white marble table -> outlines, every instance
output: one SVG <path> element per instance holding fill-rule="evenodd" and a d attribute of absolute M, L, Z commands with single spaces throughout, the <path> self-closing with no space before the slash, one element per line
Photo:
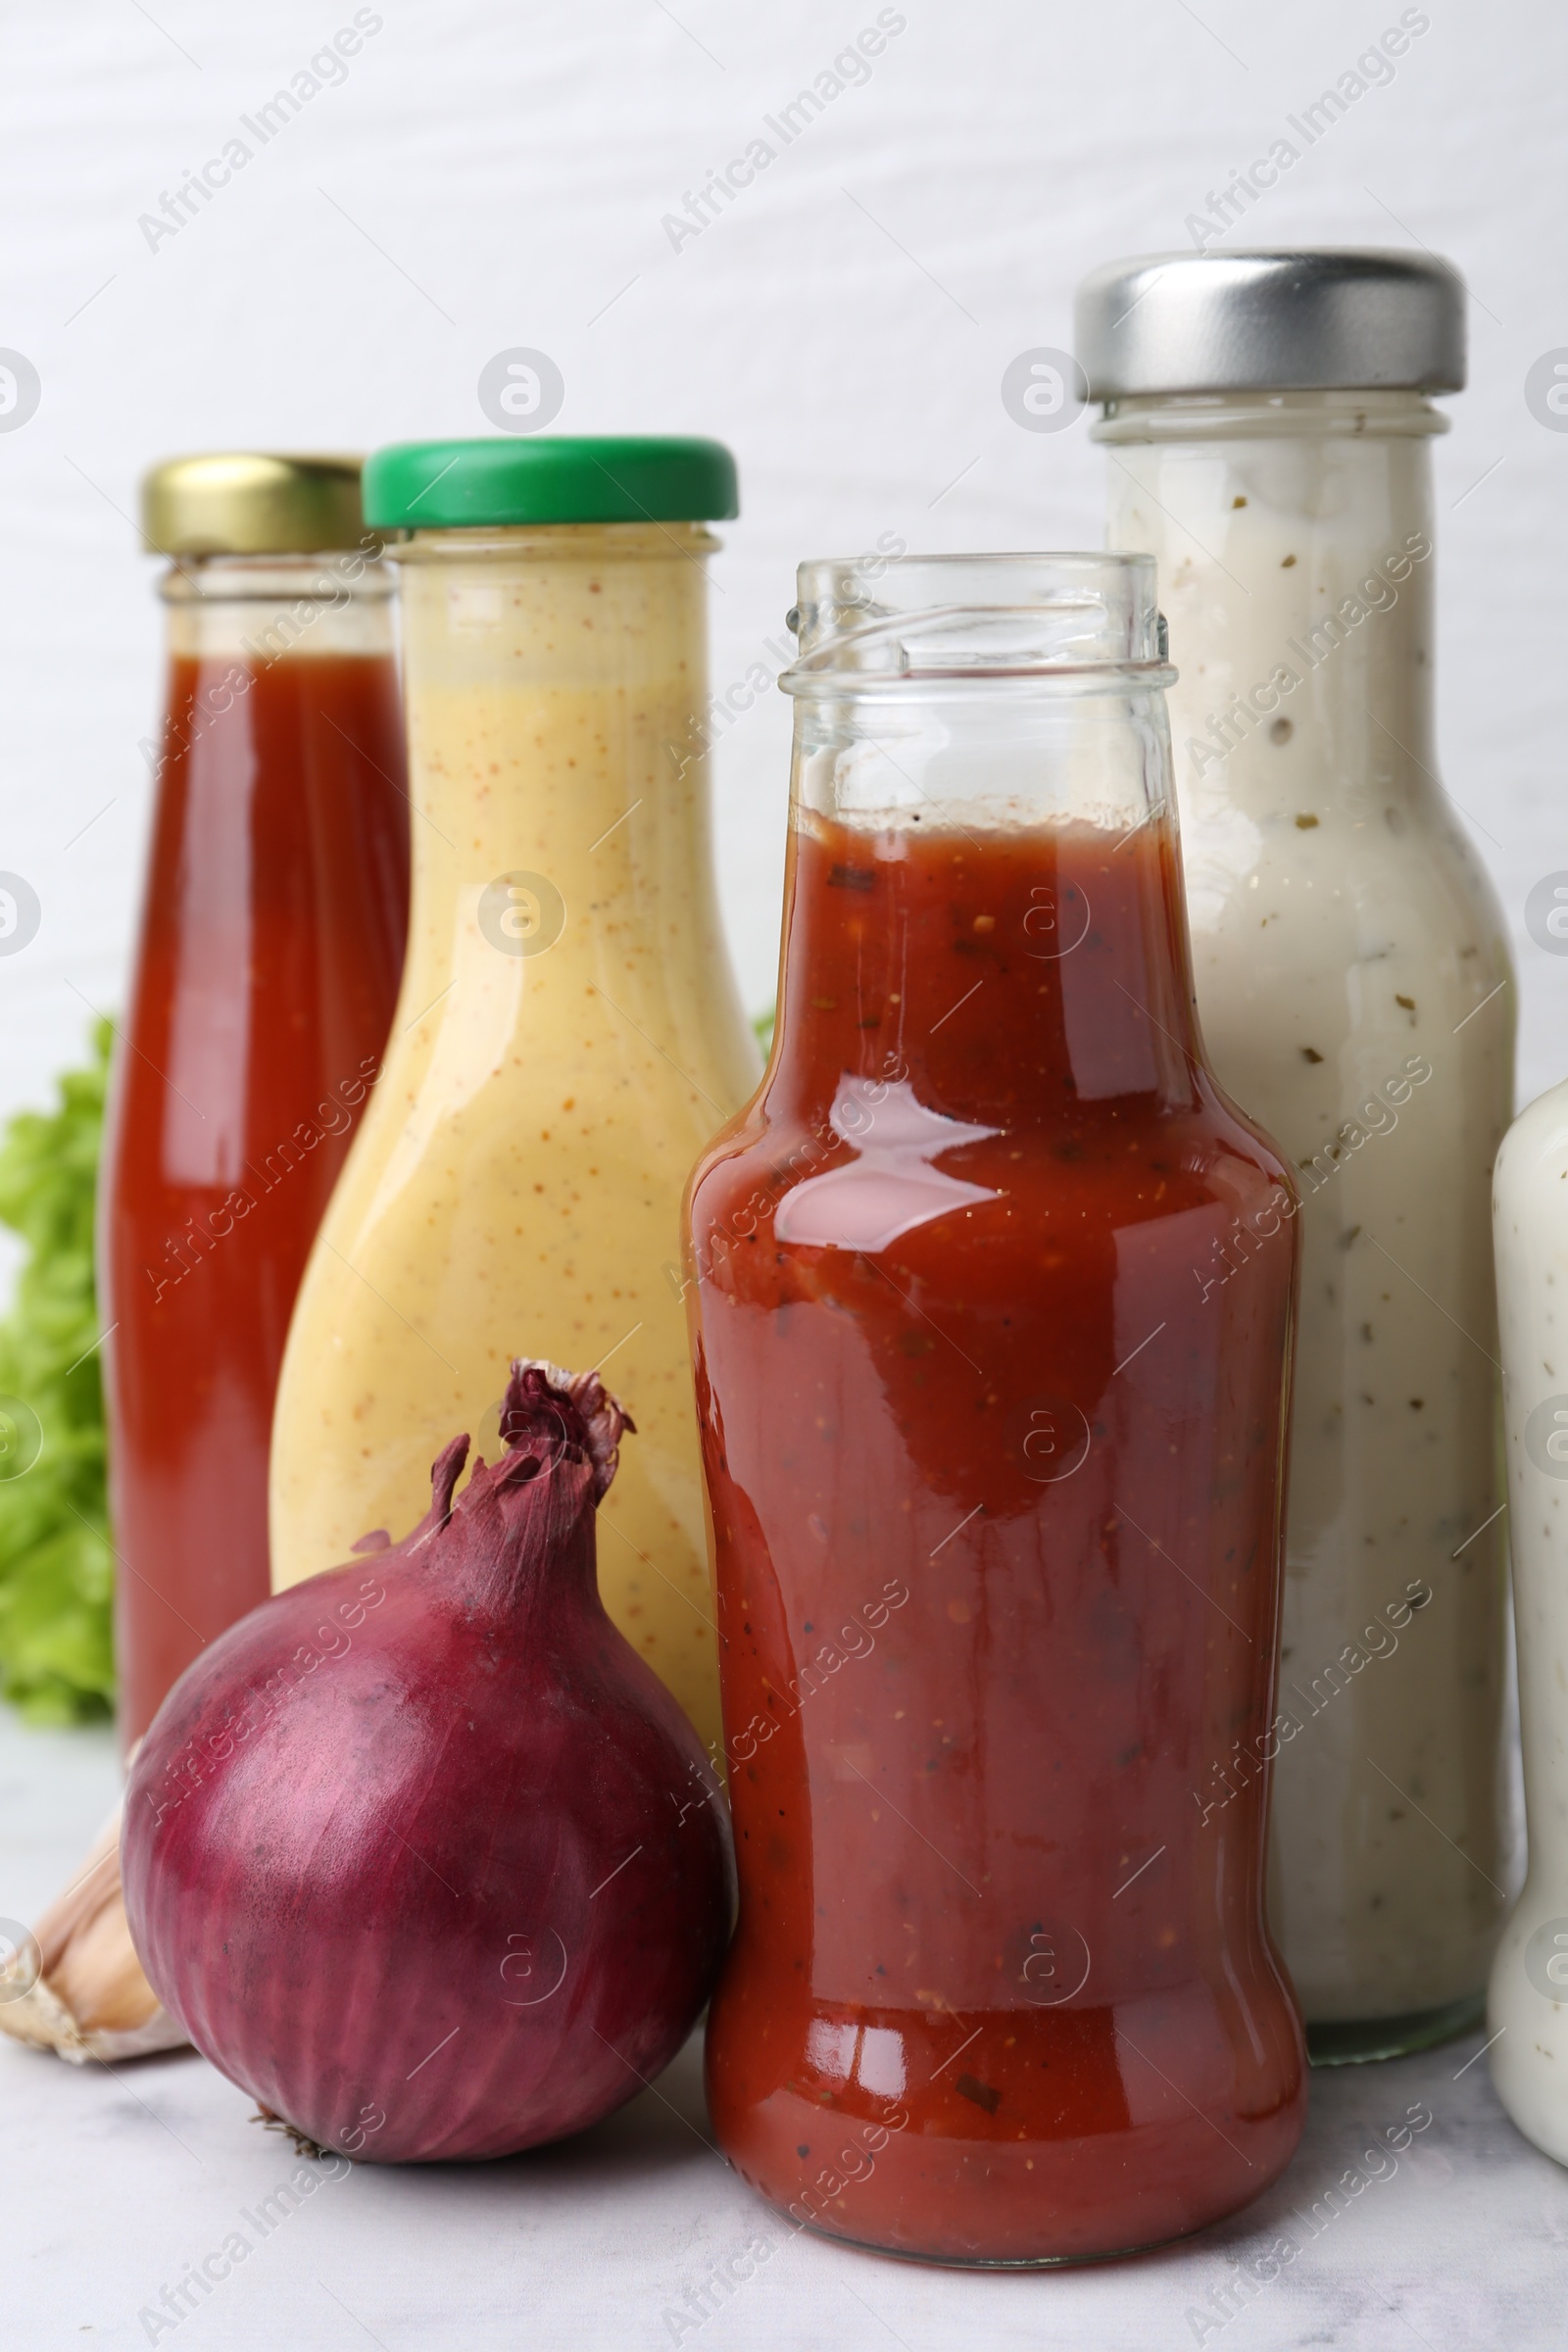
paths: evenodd
<path fill-rule="evenodd" d="M 1524 2352 L 1568 2346 L 1568 2174 L 1522 2141 L 1494 2101 L 1478 2036 L 1414 2060 L 1316 2075 L 1306 2140 L 1286 2179 L 1235 2225 L 1136 2262 L 1054 2273 L 978 2276 L 899 2264 L 787 2232 L 710 2147 L 695 2042 L 651 2091 L 570 2145 L 489 2166 L 408 2171 L 347 2166 L 296 2200 L 279 2194 L 301 2170 L 287 2140 L 250 2121 L 251 2102 L 193 2054 L 79 2072 L 7 2042 L 0 2045 L 0 2343 L 13 2352 L 59 2352 L 90 2344 L 337 2352 L 378 2343 L 385 2352 L 630 2352 L 697 2342 L 703 2352 L 831 2352 L 831 2347 L 1139 2352 L 1222 2342 L 1225 2352 L 1333 2345 L 1368 2352 Z M 27 1919 L 68 1876 L 115 1793 L 108 1735 L 29 1733 L 0 1710 L 0 1915 Z M 1301 2250 L 1264 2285 L 1238 2288 L 1238 2263 L 1264 2253 L 1285 2232 Z M 174 2322 L 161 2295 L 211 2256 L 222 2278 Z M 1423 2105 L 1434 2119 L 1402 2154 L 1366 2161 L 1375 2139 Z M 729 2257 L 749 2277 L 721 2297 L 705 2284 Z M 1350 2167 L 1365 2185 L 1328 2205 Z M 242 2260 L 221 2252 L 236 2233 L 248 2243 Z"/>

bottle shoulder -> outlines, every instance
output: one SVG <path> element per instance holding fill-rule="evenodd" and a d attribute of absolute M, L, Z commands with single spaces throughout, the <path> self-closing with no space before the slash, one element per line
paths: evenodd
<path fill-rule="evenodd" d="M 1461 825 L 1435 788 L 1388 802 L 1336 781 L 1324 791 L 1262 796 L 1190 789 L 1181 796 L 1181 842 L 1194 930 L 1216 930 L 1236 926 L 1254 934 L 1263 920 L 1322 929 L 1405 916 L 1420 918 L 1422 939 L 1437 945 L 1455 928 L 1505 936 L 1500 905 L 1487 870 Z"/>
<path fill-rule="evenodd" d="M 1554 1197 L 1553 1186 L 1562 1188 L 1561 1217 L 1568 1226 L 1568 1083 L 1567 1079 L 1543 1094 L 1521 1111 L 1506 1132 L 1498 1152 L 1494 1171 L 1494 1198 L 1500 1206 L 1517 1199 L 1520 1204 L 1534 1198 L 1544 1208 Z"/>
<path fill-rule="evenodd" d="M 954 1209 L 985 1229 L 1030 1230 L 1026 1205 L 1104 1228 L 1160 1219 L 1214 1201 L 1236 1214 L 1296 1192 L 1287 1160 L 1272 1139 L 1229 1100 L 1206 1071 L 1200 1071 L 1191 1102 L 1158 1104 L 1141 1097 L 1076 1106 L 1076 1113 L 1051 1119 L 990 1123 L 981 1111 L 962 1119 L 907 1097 L 870 1104 L 853 1126 L 840 1100 L 808 1104 L 769 1096 L 766 1087 L 710 1146 L 693 1173 L 687 1200 L 695 1240 L 742 1222 L 749 1233 L 766 1223 L 783 1239 L 803 1239 L 821 1216 L 784 1208 L 788 1197 L 819 1184 L 827 1224 L 843 1219 L 855 1192 L 865 1226 L 858 1247 L 873 1247 L 872 1230 L 935 1222 Z"/>

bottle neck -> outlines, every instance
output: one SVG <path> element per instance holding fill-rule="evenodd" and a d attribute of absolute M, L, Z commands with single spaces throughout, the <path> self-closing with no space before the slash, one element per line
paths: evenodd
<path fill-rule="evenodd" d="M 618 995 L 629 961 L 655 986 L 660 967 L 712 970 L 720 954 L 709 823 L 705 554 L 716 543 L 700 525 L 668 524 L 444 531 L 421 534 L 393 552 L 402 571 L 403 649 L 414 825 L 415 890 L 408 989 L 423 1006 L 466 972 L 505 999 L 502 1026 L 520 1016 L 523 990 L 571 993 L 574 1020 L 586 987 Z"/>
<path fill-rule="evenodd" d="M 1434 573 L 1429 438 L 1446 422 L 1415 393 L 1313 393 L 1218 399 L 1138 399 L 1114 403 L 1096 435 L 1109 446 L 1109 544 L 1154 555 L 1178 681 L 1170 696 L 1176 777 L 1190 819 L 1243 804 L 1251 814 L 1313 814 L 1314 806 L 1361 799 L 1387 806 L 1419 799 L 1432 789 Z"/>
<path fill-rule="evenodd" d="M 349 549 L 293 556 L 220 556 L 182 559 L 162 577 L 159 592 L 166 608 L 168 663 L 162 744 L 143 746 L 161 779 L 172 757 L 188 757 L 235 779 L 235 821 L 244 821 L 244 797 L 236 778 L 248 771 L 258 720 L 257 700 L 287 687 L 303 662 L 318 665 L 310 699 L 318 700 L 325 689 L 324 663 L 342 670 L 332 689 L 378 710 L 396 695 L 392 578 L 375 555 Z M 347 757 L 362 749 L 345 737 Z M 341 759 L 334 737 L 330 756 Z M 342 720 L 329 722 L 343 735 Z"/>
<path fill-rule="evenodd" d="M 1197 1040 L 1168 786 L 1168 743 L 1159 682 L 1097 691 L 997 680 L 951 697 L 845 693 L 797 703 L 794 818 L 778 1036 L 768 1094 L 775 1112 L 820 1132 L 825 1121 L 846 1142 L 891 1087 L 897 1119 L 904 1087 L 927 1112 L 1003 1132 L 1060 1131 L 1094 1106 L 1133 1097 L 1191 1102 Z"/>
<path fill-rule="evenodd" d="M 253 674 L 285 658 L 357 657 L 391 659 L 393 652 L 393 578 L 379 559 L 378 543 L 374 553 L 354 549 L 288 556 L 220 556 L 182 559 L 164 575 L 159 592 L 166 606 L 168 650 L 172 658 L 234 664 Z"/>

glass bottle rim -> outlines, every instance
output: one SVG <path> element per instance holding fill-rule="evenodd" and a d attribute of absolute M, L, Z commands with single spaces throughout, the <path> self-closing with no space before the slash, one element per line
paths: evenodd
<path fill-rule="evenodd" d="M 617 561 L 661 561 L 698 563 L 724 544 L 702 520 L 666 522 L 647 518 L 639 521 L 453 525 L 388 532 L 385 553 L 388 561 L 397 565 L 445 562 L 572 562 L 601 564 Z"/>
<path fill-rule="evenodd" d="M 158 580 L 158 594 L 165 604 L 202 606 L 230 603 L 293 601 L 333 607 L 346 600 L 386 601 L 395 593 L 395 580 L 381 561 L 381 542 L 373 539 L 359 547 L 297 553 L 183 553 L 175 558 Z"/>
<path fill-rule="evenodd" d="M 799 641 L 799 658 L 778 683 L 796 697 L 835 697 L 850 692 L 956 692 L 1009 681 L 1054 690 L 1097 691 L 1162 688 L 1173 682 L 1164 621 L 1157 609 L 1154 559 L 1143 553 L 1007 551 L 1003 553 L 879 556 L 811 560 L 798 567 L 798 601 L 786 622 Z"/>
<path fill-rule="evenodd" d="M 1447 433 L 1452 421 L 1424 392 L 1410 388 L 1306 389 L 1143 392 L 1106 399 L 1100 416 L 1091 426 L 1091 438 L 1103 444 L 1204 440 L 1425 439 Z"/>

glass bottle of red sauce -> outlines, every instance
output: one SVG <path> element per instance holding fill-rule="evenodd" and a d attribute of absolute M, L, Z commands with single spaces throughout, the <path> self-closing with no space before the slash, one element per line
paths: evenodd
<path fill-rule="evenodd" d="M 165 578 L 170 662 L 149 872 L 129 1005 L 118 1052 L 100 1194 L 100 1251 L 122 1735 L 129 1745 L 201 1646 L 269 1594 L 267 1466 L 274 1390 L 294 1296 L 314 1236 L 380 1061 L 400 977 L 408 916 L 409 812 L 388 580 L 361 522 L 358 460 L 234 455 L 176 460 L 154 470 L 142 489 L 145 538 L 173 561 Z"/>
<path fill-rule="evenodd" d="M 1275 1677 L 1297 1200 L 1281 1155 L 1217 1089 L 1197 1029 L 1180 882 L 1153 564 L 1140 556 L 1021 556 L 808 564 L 801 572 L 793 826 L 777 1040 L 760 1093 L 701 1160 L 690 1189 L 690 1302 L 716 1569 L 724 1714 L 741 1887 L 740 1923 L 707 2031 L 709 2094 L 719 2142 L 746 2179 L 803 2225 L 872 2248 L 957 2264 L 1039 2265 L 1148 2247 L 1231 2214 L 1279 2175 L 1303 2128 L 1303 2050 L 1297 2011 L 1264 1924 L 1262 1880 Z"/>

